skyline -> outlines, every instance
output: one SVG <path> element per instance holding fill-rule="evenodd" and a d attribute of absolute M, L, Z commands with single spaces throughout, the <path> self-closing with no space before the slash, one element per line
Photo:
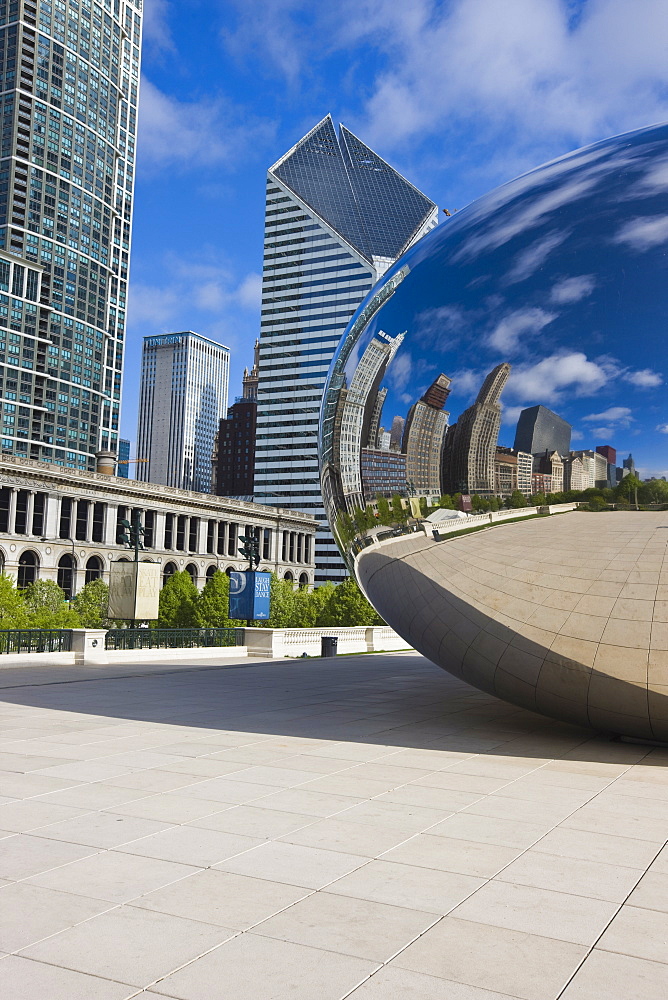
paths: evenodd
<path fill-rule="evenodd" d="M 261 267 L 265 169 L 329 110 L 443 208 L 458 209 L 502 181 L 579 145 L 668 115 L 667 73 L 659 58 L 668 38 L 668 12 L 658 3 L 637 4 L 632 17 L 615 2 L 518 4 L 501 16 L 492 3 L 476 20 L 465 4 L 418 3 L 389 17 L 386 2 L 345 4 L 337 25 L 324 10 L 309 11 L 302 2 L 258 3 L 248 10 L 235 3 L 193 2 L 185 12 L 172 3 L 156 0 L 146 9 L 146 40 L 128 350 L 123 409 L 123 435 L 135 439 L 138 388 L 136 376 L 142 336 L 189 328 L 231 347 L 231 392 L 238 395 L 243 367 L 251 363 L 253 342 L 259 329 L 259 276 Z M 427 121 L 414 100 L 430 82 L 435 92 Z M 401 116 L 387 105 L 392 93 L 407 109 Z M 526 56 L 521 70 L 511 64 L 515 51 Z M 281 31 L 269 30 L 281 18 Z M 489 61 L 489 73 L 477 72 Z M 416 71 L 425 63 L 425 79 Z"/>

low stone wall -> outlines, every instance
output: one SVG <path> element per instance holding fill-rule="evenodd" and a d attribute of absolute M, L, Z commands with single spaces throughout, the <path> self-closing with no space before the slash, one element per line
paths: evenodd
<path fill-rule="evenodd" d="M 321 640 L 323 636 L 335 636 L 338 640 L 338 653 L 356 653 L 399 650 L 412 648 L 389 626 L 362 627 L 342 628 L 267 629 L 259 628 L 244 628 L 244 641 L 250 655 L 272 658 L 299 657 L 305 653 L 310 656 L 320 656 Z"/>
<path fill-rule="evenodd" d="M 0 668 L 37 666 L 108 665 L 127 663 L 133 664 L 182 661 L 184 665 L 193 660 L 208 660 L 215 661 L 245 658 L 251 656 L 273 659 L 300 657 L 305 653 L 310 656 L 320 656 L 322 636 L 334 636 L 338 638 L 338 653 L 361 653 L 410 649 L 410 645 L 388 626 L 374 627 L 283 629 L 243 628 L 244 644 L 236 646 L 141 649 L 131 650 L 105 650 L 106 629 L 72 629 L 72 652 L 0 654 Z"/>

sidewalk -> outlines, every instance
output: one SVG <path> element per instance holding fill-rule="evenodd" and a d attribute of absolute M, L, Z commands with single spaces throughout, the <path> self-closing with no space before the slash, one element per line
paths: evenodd
<path fill-rule="evenodd" d="M 668 850 L 662 850 L 668 827 L 668 750 L 613 742 L 515 708 L 466 686 L 412 652 L 329 659 L 190 663 L 7 669 L 0 673 L 0 995 L 11 1000 L 123 1000 L 168 997 L 190 1000 L 534 1000 L 664 1000 L 668 993 Z"/>

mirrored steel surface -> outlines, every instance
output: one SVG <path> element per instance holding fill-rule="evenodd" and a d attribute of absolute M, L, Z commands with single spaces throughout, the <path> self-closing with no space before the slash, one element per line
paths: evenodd
<path fill-rule="evenodd" d="M 442 530 L 422 517 L 420 499 L 459 494 L 490 498 L 509 491 L 496 461 L 496 445 L 513 449 L 519 412 L 541 405 L 533 442 L 541 441 L 541 421 L 559 416 L 566 424 L 547 428 L 568 462 L 566 425 L 571 425 L 570 455 L 606 446 L 617 449 L 619 466 L 631 451 L 641 480 L 668 474 L 668 419 L 665 382 L 668 309 L 668 126 L 662 125 L 617 137 L 574 152 L 506 184 L 444 221 L 393 266 L 356 312 L 334 358 L 323 402 L 320 437 L 321 486 L 331 526 L 346 561 L 388 623 L 434 661 L 485 690 L 556 717 L 640 737 L 668 739 L 668 562 L 664 564 L 668 534 L 668 511 L 569 512 L 564 515 L 516 522 L 508 513 L 475 522 L 489 526 L 477 534 L 452 536 L 453 521 Z M 529 474 L 515 453 L 515 478 Z"/>

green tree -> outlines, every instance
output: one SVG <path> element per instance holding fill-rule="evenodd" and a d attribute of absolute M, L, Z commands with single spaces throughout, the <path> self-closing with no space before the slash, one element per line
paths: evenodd
<path fill-rule="evenodd" d="M 615 490 L 615 498 L 618 500 L 624 500 L 629 503 L 636 503 L 636 498 L 642 490 L 643 485 L 636 475 L 629 474 L 628 476 L 624 477 Z"/>
<path fill-rule="evenodd" d="M 319 627 L 345 627 L 381 625 L 385 623 L 363 595 L 356 582 L 352 578 L 348 578 L 336 587 L 321 614 L 319 622 Z"/>
<path fill-rule="evenodd" d="M 489 498 L 489 511 L 498 511 L 500 508 L 500 503 L 499 498 L 493 496 Z"/>
<path fill-rule="evenodd" d="M 447 509 L 454 509 L 454 505 L 452 497 L 449 495 L 445 494 L 440 497 L 437 506 L 438 508 Z"/>
<path fill-rule="evenodd" d="M 664 503 L 668 502 L 668 484 L 663 480 L 651 480 L 650 482 L 642 483 L 639 492 L 639 501 L 644 504 L 653 503 Z"/>
<path fill-rule="evenodd" d="M 17 590 L 12 579 L 1 573 L 0 578 L 0 630 L 29 628 L 29 611 L 25 603 L 22 593 Z"/>
<path fill-rule="evenodd" d="M 419 504 L 421 515 L 426 518 L 429 513 L 429 509 L 426 497 L 419 497 Z"/>
<path fill-rule="evenodd" d="M 609 509 L 609 505 L 605 498 L 599 495 L 600 496 L 592 496 L 588 504 L 588 509 L 591 511 L 598 512 Z"/>
<path fill-rule="evenodd" d="M 547 501 L 544 493 L 536 493 L 531 496 L 530 501 L 530 505 L 538 507 L 539 506 L 545 506 Z"/>
<path fill-rule="evenodd" d="M 391 522 L 391 511 L 389 502 L 386 497 L 378 495 L 376 499 L 378 514 L 378 519 L 381 525 L 389 525 Z"/>
<path fill-rule="evenodd" d="M 320 618 L 332 595 L 336 588 L 332 582 L 328 582 L 310 591 L 305 586 L 295 593 L 294 615 L 297 627 L 308 628 L 315 627 L 320 624 Z"/>
<path fill-rule="evenodd" d="M 395 493 L 392 498 L 392 514 L 393 522 L 401 524 L 405 524 L 407 520 L 408 516 L 407 510 L 405 510 L 402 503 L 402 499 L 398 493 Z"/>
<path fill-rule="evenodd" d="M 270 589 L 270 599 L 271 605 L 270 618 L 266 621 L 257 623 L 258 627 L 279 628 L 301 627 L 298 623 L 298 613 L 300 606 L 300 591 L 295 591 L 292 581 L 278 579 L 276 575 L 272 574 Z"/>
<path fill-rule="evenodd" d="M 198 591 L 187 571 L 173 573 L 160 592 L 159 603 L 159 616 L 156 624 L 158 628 L 187 628 L 195 626 L 195 610 L 198 599 Z"/>
<path fill-rule="evenodd" d="M 462 492 L 457 492 L 452 495 L 453 509 L 461 509 Z"/>
<path fill-rule="evenodd" d="M 238 627 L 238 620 L 229 618 L 229 576 L 217 569 L 212 577 L 207 581 L 195 604 L 194 613 L 194 622 L 198 627 L 217 628 Z"/>
<path fill-rule="evenodd" d="M 82 628 L 107 628 L 114 627 L 115 623 L 107 618 L 109 587 L 102 579 L 96 579 L 85 585 L 74 599 L 72 603 L 75 611 L 79 618 Z"/>
<path fill-rule="evenodd" d="M 57 629 L 63 629 L 80 627 L 80 620 L 76 612 L 67 602 L 64 592 L 55 581 L 45 580 L 36 580 L 25 588 L 24 599 L 29 612 L 31 628 Z"/>

